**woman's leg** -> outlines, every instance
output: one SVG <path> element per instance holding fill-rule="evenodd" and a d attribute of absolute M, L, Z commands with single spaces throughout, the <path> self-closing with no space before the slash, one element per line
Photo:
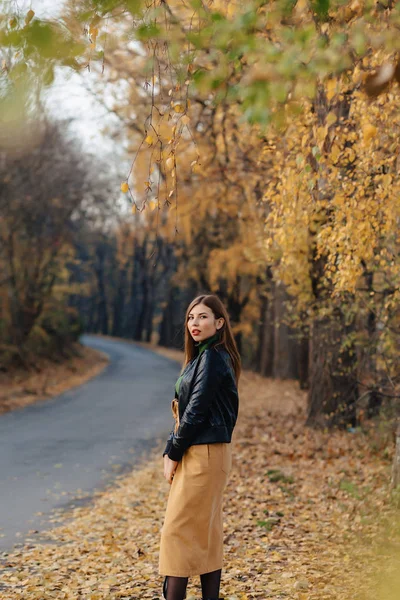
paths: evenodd
<path fill-rule="evenodd" d="M 166 581 L 166 592 L 165 596 L 166 600 L 184 600 L 186 597 L 186 589 L 188 581 L 188 577 L 181 577 L 167 576 Z"/>
<path fill-rule="evenodd" d="M 204 600 L 209 599 L 214 599 L 218 600 L 219 594 L 221 575 L 222 570 L 220 569 L 215 571 L 203 574 L 200 577 L 201 581 L 202 593 Z"/>

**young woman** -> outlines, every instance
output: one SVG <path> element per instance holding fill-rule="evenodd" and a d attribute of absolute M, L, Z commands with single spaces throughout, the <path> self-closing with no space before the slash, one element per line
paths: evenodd
<path fill-rule="evenodd" d="M 217 295 L 201 295 L 194 299 L 187 309 L 185 321 L 185 359 L 182 372 L 176 383 L 172 408 L 176 424 L 168 439 L 164 454 L 164 476 L 171 485 L 160 543 L 159 574 L 164 575 L 163 597 L 167 600 L 184 600 L 189 576 L 200 575 L 203 600 L 219 600 L 219 591 L 223 559 L 223 524 L 222 501 L 231 468 L 231 437 L 237 419 L 239 400 L 237 387 L 241 369 L 241 361 L 232 332 L 227 311 Z"/>

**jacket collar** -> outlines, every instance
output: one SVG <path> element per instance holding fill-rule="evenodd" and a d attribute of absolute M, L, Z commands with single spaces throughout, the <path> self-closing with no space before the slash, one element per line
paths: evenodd
<path fill-rule="evenodd" d="M 199 353 L 198 352 L 199 355 L 215 341 L 219 340 L 219 338 L 218 330 L 214 335 L 206 339 L 199 342 L 195 343 L 195 346 L 198 347 Z"/>

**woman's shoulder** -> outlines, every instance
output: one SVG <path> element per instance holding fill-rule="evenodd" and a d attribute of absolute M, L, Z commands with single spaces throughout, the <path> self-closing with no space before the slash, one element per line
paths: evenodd
<path fill-rule="evenodd" d="M 231 358 L 229 353 L 224 346 L 220 345 L 212 346 L 203 351 L 204 355 L 207 351 L 209 357 L 214 361 L 218 361 L 227 365 L 231 366 Z"/>
<path fill-rule="evenodd" d="M 202 354 L 206 354 L 206 353 L 210 355 L 217 354 L 222 356 L 225 353 L 229 355 L 227 351 L 224 346 L 223 346 L 219 344 L 217 345 L 212 345 L 207 348 L 203 350 Z"/>

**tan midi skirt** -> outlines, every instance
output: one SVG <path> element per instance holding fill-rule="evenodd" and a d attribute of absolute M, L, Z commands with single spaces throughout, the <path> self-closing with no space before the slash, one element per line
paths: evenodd
<path fill-rule="evenodd" d="M 223 493 L 227 484 L 232 464 L 231 443 L 214 443 L 189 446 L 177 467 L 170 489 L 164 522 L 161 532 L 159 563 L 159 574 L 166 576 L 189 577 L 221 569 L 223 564 Z"/>

